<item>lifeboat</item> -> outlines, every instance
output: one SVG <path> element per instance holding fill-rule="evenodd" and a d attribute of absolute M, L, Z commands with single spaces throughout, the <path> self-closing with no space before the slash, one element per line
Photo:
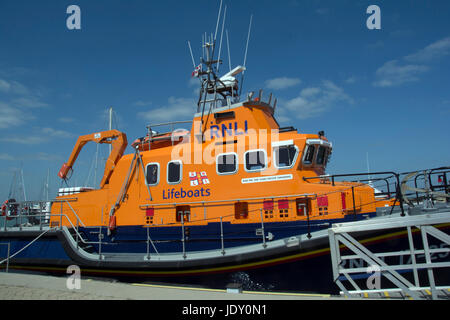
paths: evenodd
<path fill-rule="evenodd" d="M 399 175 L 393 174 L 396 190 L 383 198 L 377 198 L 373 186 L 356 181 L 334 181 L 343 175 L 327 175 L 326 171 L 334 146 L 322 130 L 317 133 L 302 132 L 292 127 L 281 127 L 276 119 L 277 100 L 270 94 L 265 97 L 262 90 L 255 96 L 254 92 L 243 93 L 242 86 L 244 66 L 238 66 L 220 78 L 215 66 L 222 61 L 213 58 L 216 39 L 203 39 L 203 47 L 206 57 L 193 74 L 200 79 L 199 101 L 192 108 L 193 116 L 190 130 L 182 129 L 157 133 L 153 128 L 163 126 L 175 127 L 183 121 L 147 125 L 147 135 L 132 141 L 133 152 L 125 154 L 127 139 L 125 133 L 113 130 L 80 136 L 67 162 L 61 168 L 58 175 L 67 186 L 78 155 L 85 144 L 91 142 L 111 145 L 111 153 L 106 161 L 104 175 L 98 188 L 61 188 L 58 196 L 54 199 L 49 213 L 39 215 L 49 220 L 37 219 L 37 223 L 26 231 L 21 220 L 11 230 L 6 224 L 0 232 L 0 242 L 10 242 L 19 251 L 25 238 L 33 244 L 13 261 L 18 264 L 33 265 L 45 270 L 57 270 L 76 263 L 87 273 L 113 275 L 180 283 L 199 283 L 222 287 L 231 282 L 242 281 L 242 273 L 250 274 L 260 283 L 269 283 L 272 287 L 308 291 L 330 290 L 334 280 L 331 273 L 329 232 L 334 225 L 353 221 L 362 224 L 378 218 L 380 208 L 400 206 L 388 214 L 404 216 Z M 371 233 L 361 235 L 366 243 L 384 244 L 400 236 L 393 231 L 388 236 Z M 1 211 L 6 218 L 6 203 Z"/>

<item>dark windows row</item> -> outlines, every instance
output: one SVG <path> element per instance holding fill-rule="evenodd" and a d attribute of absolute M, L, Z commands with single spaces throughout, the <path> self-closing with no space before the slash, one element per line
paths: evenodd
<path fill-rule="evenodd" d="M 290 145 L 286 146 L 279 146 L 274 148 L 273 153 L 274 151 L 275 166 L 280 169 L 292 167 L 295 162 L 298 151 L 298 148 L 294 145 Z M 265 170 L 267 167 L 267 158 L 266 151 L 262 149 L 257 150 L 251 150 L 244 153 L 244 167 L 247 172 L 253 172 Z M 237 172 L 238 168 L 238 157 L 236 153 L 227 153 L 217 156 L 217 162 L 216 160 L 217 172 L 219 174 L 232 174 Z"/>
<path fill-rule="evenodd" d="M 182 162 L 179 160 L 175 160 L 168 163 L 167 168 L 167 182 L 170 184 L 176 184 L 181 182 L 182 174 Z M 160 173 L 160 167 L 159 163 L 149 163 L 146 167 L 146 183 L 151 186 L 159 183 L 160 176 L 159 171 Z"/>
<path fill-rule="evenodd" d="M 278 169 L 290 168 L 294 165 L 298 152 L 298 148 L 294 145 L 287 145 L 274 147 L 273 152 L 274 153 L 275 165 Z M 265 150 L 261 149 L 246 151 L 244 157 L 244 167 L 247 172 L 255 172 L 265 170 L 267 167 L 267 155 Z M 221 175 L 230 174 L 235 174 L 238 170 L 238 157 L 236 153 L 225 153 L 217 156 L 216 161 L 216 172 Z M 182 162 L 179 160 L 169 161 L 167 165 L 167 183 L 172 184 L 180 183 L 182 179 Z M 149 186 L 158 185 L 160 178 L 160 167 L 159 163 L 149 163 L 146 167 L 146 181 Z"/>
<path fill-rule="evenodd" d="M 308 145 L 304 156 L 303 163 L 307 165 L 313 164 L 314 163 L 318 165 L 326 165 L 328 161 L 329 157 L 331 153 L 331 148 L 327 146 L 318 145 L 314 144 L 309 144 L 311 145 Z"/>

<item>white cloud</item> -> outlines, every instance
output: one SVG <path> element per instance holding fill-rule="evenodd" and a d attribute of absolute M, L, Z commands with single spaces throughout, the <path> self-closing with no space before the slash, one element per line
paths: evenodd
<path fill-rule="evenodd" d="M 48 137 L 67 138 L 73 137 L 73 134 L 70 133 L 66 131 L 61 130 L 57 130 L 49 127 L 45 127 L 41 129 L 41 130 L 43 134 L 48 136 Z"/>
<path fill-rule="evenodd" d="M 25 136 L 21 136 L 23 137 L 18 136 L 14 136 L 4 137 L 0 138 L 0 141 L 5 142 L 19 144 L 32 145 L 36 144 L 40 144 L 46 142 L 47 140 L 46 138 L 41 136 L 36 136 L 29 135 Z"/>
<path fill-rule="evenodd" d="M 433 43 L 422 49 L 412 54 L 405 57 L 406 61 L 418 63 L 426 63 L 431 62 L 437 59 L 447 55 L 450 53 L 450 37 L 445 38 Z"/>
<path fill-rule="evenodd" d="M 377 41 L 366 45 L 366 47 L 370 49 L 374 49 L 383 48 L 384 46 L 384 42 L 380 40 Z"/>
<path fill-rule="evenodd" d="M 188 87 L 198 87 L 201 82 L 202 81 L 198 79 L 200 78 L 195 77 L 191 77 L 189 81 L 188 82 Z"/>
<path fill-rule="evenodd" d="M 30 108 L 39 108 L 46 107 L 49 105 L 45 103 L 34 97 L 20 97 L 22 98 L 13 99 L 11 102 L 15 105 L 19 107 Z"/>
<path fill-rule="evenodd" d="M 4 92 L 8 92 L 9 91 L 11 87 L 10 83 L 2 79 L 0 79 L 0 91 Z"/>
<path fill-rule="evenodd" d="M 330 110 L 338 103 L 354 104 L 354 100 L 350 96 L 345 93 L 343 89 L 331 81 L 325 79 L 319 87 L 310 87 L 302 89 L 299 95 L 282 103 L 282 107 L 278 108 L 279 114 L 277 117 L 280 121 L 287 120 L 292 117 L 292 115 L 299 119 L 305 119 L 319 116 L 324 113 Z"/>
<path fill-rule="evenodd" d="M 39 94 L 35 95 L 24 85 L 14 80 L 0 79 L 0 92 L 3 93 L 2 97 L 4 101 L 0 101 L 0 129 L 2 129 L 22 125 L 28 121 L 35 119 L 35 116 L 26 109 L 47 107 L 49 105 L 43 102 L 38 98 Z"/>
<path fill-rule="evenodd" d="M 448 37 L 437 41 L 414 53 L 407 55 L 402 58 L 388 61 L 376 71 L 377 80 L 373 81 L 373 85 L 379 87 L 389 87 L 398 86 L 407 83 L 416 82 L 420 80 L 420 75 L 430 70 L 432 63 L 437 61 L 438 59 L 450 54 L 450 37 Z"/>
<path fill-rule="evenodd" d="M 133 105 L 138 106 L 148 106 L 152 104 L 152 102 L 150 101 L 139 100 L 135 102 L 134 101 Z"/>
<path fill-rule="evenodd" d="M 138 113 L 137 116 L 151 123 L 164 122 L 168 121 L 183 120 L 191 120 L 197 106 L 194 98 L 183 98 L 169 97 L 167 105 L 147 111 Z"/>
<path fill-rule="evenodd" d="M 298 78 L 296 78 L 280 77 L 278 78 L 270 79 L 265 82 L 265 85 L 267 88 L 276 90 L 288 88 L 296 85 L 301 83 L 301 80 Z"/>
<path fill-rule="evenodd" d="M 31 157 L 34 158 L 32 159 L 43 161 L 59 161 L 63 158 L 59 155 L 46 153 L 47 152 L 39 152 Z"/>
<path fill-rule="evenodd" d="M 356 82 L 358 78 L 355 76 L 351 76 L 344 81 L 349 84 L 353 84 L 356 83 Z"/>
<path fill-rule="evenodd" d="M 6 93 L 16 94 L 21 95 L 26 95 L 30 94 L 30 92 L 28 88 L 22 84 L 16 81 L 12 80 L 10 80 L 0 79 L 0 91 Z"/>
<path fill-rule="evenodd" d="M 14 161 L 15 159 L 14 157 L 9 154 L 4 153 L 0 153 L 0 160 Z"/>
<path fill-rule="evenodd" d="M 23 112 L 17 108 L 13 107 L 6 103 L 0 102 L 0 129 L 8 128 L 13 126 L 17 126 L 23 124 L 25 121 L 33 118 L 32 116 Z"/>
<path fill-rule="evenodd" d="M 39 153 L 29 154 L 25 154 L 18 156 L 13 156 L 9 154 L 5 153 L 0 153 L 0 160 L 11 161 L 16 161 L 33 159 L 33 161 L 39 160 L 42 161 L 58 161 L 62 160 L 60 155 L 45 153 L 47 152 L 37 152 Z"/>
<path fill-rule="evenodd" d="M 58 119 L 59 122 L 66 123 L 71 123 L 75 121 L 75 119 L 68 117 L 62 117 Z"/>
<path fill-rule="evenodd" d="M 47 142 L 53 138 L 70 138 L 74 135 L 66 131 L 54 129 L 49 127 L 45 127 L 43 128 L 34 128 L 35 133 L 26 135 L 15 135 L 3 136 L 0 138 L 0 142 L 4 142 L 16 144 L 31 145 L 41 144 Z"/>
<path fill-rule="evenodd" d="M 329 13 L 330 11 L 330 9 L 328 8 L 319 8 L 315 10 L 316 13 L 320 15 L 325 15 Z"/>
<path fill-rule="evenodd" d="M 397 86 L 405 83 L 419 81 L 419 75 L 427 71 L 430 69 L 426 66 L 414 64 L 403 64 L 403 65 L 396 60 L 392 60 L 387 62 L 375 72 L 378 80 L 374 82 L 374 86 L 383 87 L 388 87 Z"/>
<path fill-rule="evenodd" d="M 311 88 L 306 88 L 301 91 L 300 95 L 304 97 L 311 97 L 316 95 L 320 93 L 321 89 L 316 87 L 309 87 Z"/>

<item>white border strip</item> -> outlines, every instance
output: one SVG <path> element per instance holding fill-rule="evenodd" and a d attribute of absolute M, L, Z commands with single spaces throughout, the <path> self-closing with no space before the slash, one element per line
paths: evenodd
<path fill-rule="evenodd" d="M 245 178 L 241 179 L 241 183 L 243 184 L 252 183 L 269 182 L 278 181 L 282 181 L 294 179 L 292 174 L 286 174 L 286 175 L 266 176 L 250 178 Z"/>

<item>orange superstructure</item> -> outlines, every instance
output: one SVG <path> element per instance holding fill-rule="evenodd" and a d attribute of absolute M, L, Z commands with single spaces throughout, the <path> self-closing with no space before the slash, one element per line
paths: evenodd
<path fill-rule="evenodd" d="M 222 218 L 234 224 L 255 223 L 261 220 L 261 210 L 267 222 L 280 222 L 302 220 L 338 219 L 347 214 L 375 212 L 375 200 L 373 191 L 369 186 L 355 183 L 344 183 L 332 185 L 326 178 L 311 180 L 303 179 L 323 175 L 333 145 L 322 135 L 299 133 L 291 128 L 281 129 L 274 118 L 272 106 L 263 102 L 250 100 L 245 102 L 216 109 L 209 116 L 196 114 L 189 135 L 184 134 L 182 143 L 150 146 L 150 150 L 142 148 L 139 157 L 143 161 L 134 161 L 133 153 L 119 157 L 106 172 L 102 181 L 108 181 L 98 189 L 58 198 L 70 200 L 70 207 L 62 202 L 60 206 L 53 206 L 53 213 L 63 213 L 75 221 L 74 210 L 85 225 L 108 225 L 110 213 L 125 185 L 126 190 L 114 211 L 117 226 L 135 225 L 150 226 L 181 224 L 179 211 L 183 212 L 186 225 L 200 225 Z M 74 149 L 79 150 L 80 141 Z"/>
<path fill-rule="evenodd" d="M 137 240 L 144 230 L 153 234 L 163 243 L 175 243 L 177 238 L 173 238 L 180 228 L 184 235 L 188 229 L 190 239 L 196 239 L 197 250 L 203 249 L 200 243 L 207 247 L 208 234 L 217 232 L 218 222 L 222 231 L 224 224 L 230 235 L 241 235 L 234 238 L 235 244 L 244 239 L 252 239 L 260 232 L 257 224 L 264 225 L 274 239 L 305 233 L 305 225 L 309 231 L 312 223 L 318 228 L 330 222 L 349 218 L 360 219 L 361 215 L 375 213 L 377 207 L 373 190 L 369 185 L 352 182 L 333 182 L 324 174 L 333 146 L 322 131 L 316 134 L 302 133 L 292 127 L 281 128 L 274 117 L 277 101 L 271 94 L 265 99 L 261 90 L 256 97 L 252 91 L 243 100 L 236 77 L 246 69 L 240 65 L 219 78 L 215 73 L 218 61 L 211 56 L 215 41 L 203 43 L 207 59 L 202 61 L 204 67 L 197 67 L 193 75 L 199 77 L 201 86 L 197 109 L 190 124 L 190 129 L 176 129 L 182 122 L 149 125 L 146 136 L 132 142 L 133 153 L 122 156 L 126 143 L 125 135 L 117 131 L 109 131 L 80 137 L 69 160 L 61 169 L 60 177 L 64 179 L 85 142 L 113 143 L 114 148 L 107 162 L 103 178 L 98 189 L 79 189 L 75 192 L 61 193 L 52 209 L 51 225 L 102 227 L 110 229 L 108 235 Z M 170 130 L 163 132 L 154 131 L 157 126 L 168 125 Z"/>

